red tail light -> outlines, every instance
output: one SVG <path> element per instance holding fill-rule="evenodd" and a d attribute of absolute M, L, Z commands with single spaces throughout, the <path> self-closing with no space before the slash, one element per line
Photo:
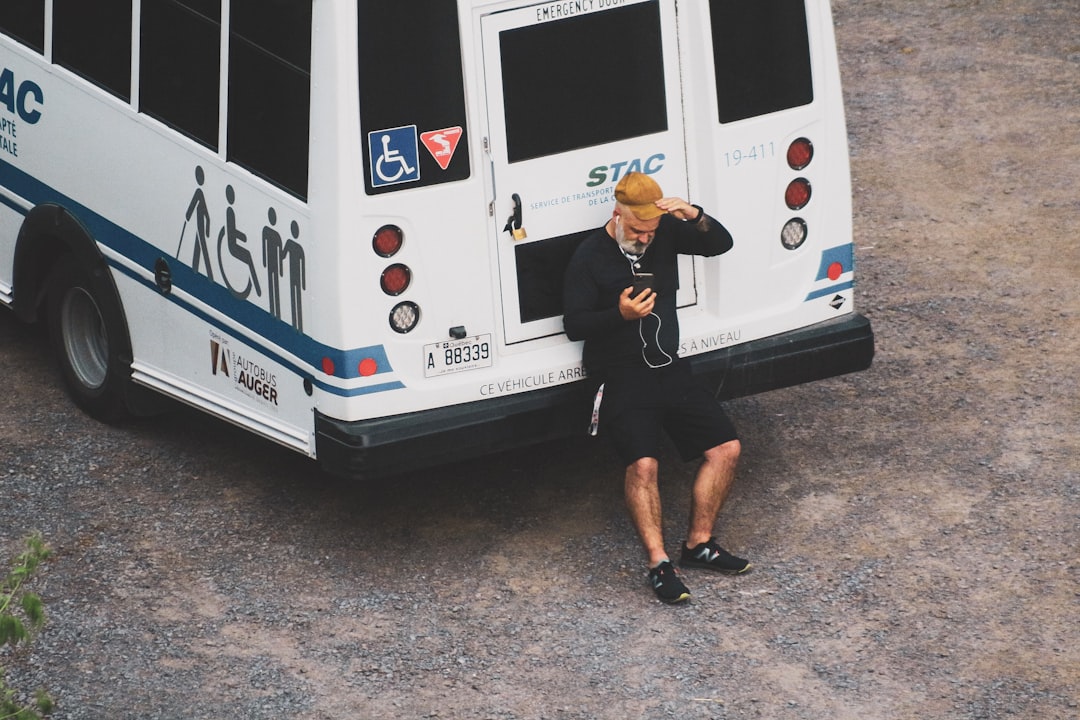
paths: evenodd
<path fill-rule="evenodd" d="M 808 166 L 813 158 L 813 144 L 806 138 L 799 138 L 792 142 L 787 151 L 787 161 L 790 167 L 797 171 L 801 170 Z"/>
<path fill-rule="evenodd" d="M 806 206 L 811 197 L 811 187 L 809 181 L 804 178 L 798 178 L 790 182 L 785 192 L 785 201 L 788 207 L 793 210 L 798 210 Z"/>
<path fill-rule="evenodd" d="M 392 296 L 396 296 L 401 294 L 408 288 L 411 282 L 411 271 L 406 265 L 398 263 L 390 266 L 383 271 L 380 282 L 382 288 L 385 293 Z"/>
<path fill-rule="evenodd" d="M 394 225 L 386 225 L 379 228 L 373 238 L 373 249 L 381 257 L 388 258 L 394 255 L 401 249 L 404 239 L 403 231 L 398 227 Z"/>

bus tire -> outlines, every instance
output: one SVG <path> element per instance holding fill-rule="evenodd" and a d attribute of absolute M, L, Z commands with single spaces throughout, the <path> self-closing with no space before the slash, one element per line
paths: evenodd
<path fill-rule="evenodd" d="M 100 420 L 112 423 L 130 415 L 125 401 L 130 381 L 130 342 L 120 303 L 107 278 L 105 268 L 89 269 L 79 265 L 71 255 L 64 255 L 54 268 L 47 292 L 47 322 L 51 342 L 58 359 L 65 386 L 77 405 L 88 414 Z"/>

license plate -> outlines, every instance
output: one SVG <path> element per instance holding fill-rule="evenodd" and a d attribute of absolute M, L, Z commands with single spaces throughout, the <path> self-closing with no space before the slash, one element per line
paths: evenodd
<path fill-rule="evenodd" d="M 493 362 L 493 349 L 490 333 L 459 340 L 451 340 L 425 345 L 423 350 L 425 373 L 427 378 L 492 366 Z"/>

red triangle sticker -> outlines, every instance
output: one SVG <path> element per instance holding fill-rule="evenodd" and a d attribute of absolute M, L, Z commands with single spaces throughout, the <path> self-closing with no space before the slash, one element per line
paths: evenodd
<path fill-rule="evenodd" d="M 447 169 L 454 155 L 464 129 L 459 126 L 421 133 L 420 139 L 436 161 L 443 170 Z"/>

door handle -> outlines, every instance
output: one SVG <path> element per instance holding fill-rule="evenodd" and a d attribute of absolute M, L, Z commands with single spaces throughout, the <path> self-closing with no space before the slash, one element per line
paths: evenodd
<path fill-rule="evenodd" d="M 528 237 L 522 223 L 522 202 L 519 194 L 513 192 L 512 196 L 513 206 L 512 213 L 508 219 L 506 226 L 504 228 L 504 232 L 510 232 L 514 240 L 522 240 Z"/>

